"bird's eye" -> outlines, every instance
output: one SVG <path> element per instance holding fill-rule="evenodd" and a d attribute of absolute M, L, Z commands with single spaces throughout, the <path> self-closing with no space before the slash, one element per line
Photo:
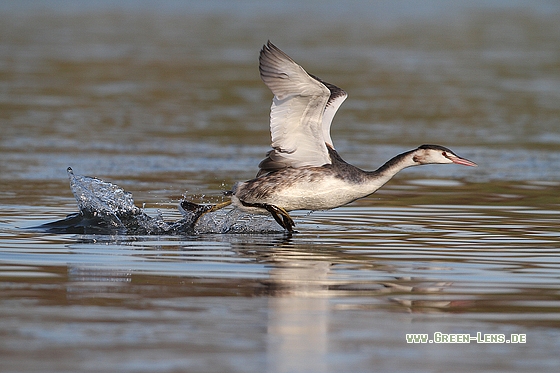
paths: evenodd
<path fill-rule="evenodd" d="M 442 155 L 443 157 L 447 157 L 447 153 L 444 151 L 443 150 Z"/>

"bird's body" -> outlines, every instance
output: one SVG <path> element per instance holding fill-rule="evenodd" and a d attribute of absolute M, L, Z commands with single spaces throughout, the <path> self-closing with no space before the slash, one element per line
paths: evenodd
<path fill-rule="evenodd" d="M 343 179 L 343 175 L 331 164 L 318 167 L 308 167 L 292 169 L 282 169 L 264 177 L 238 183 L 234 187 L 232 191 L 232 202 L 234 206 L 249 212 L 259 212 L 254 208 L 246 204 L 262 203 L 282 207 L 285 211 L 304 210 L 323 210 L 332 209 L 346 204 L 372 193 L 381 186 L 368 185 L 361 182 Z"/>
<path fill-rule="evenodd" d="M 248 181 L 236 183 L 232 190 L 232 201 L 233 205 L 246 211 L 257 212 L 244 206 L 241 201 L 252 203 L 264 203 L 280 206 L 287 211 L 302 210 L 328 210 L 344 205 L 373 193 L 388 181 L 398 170 L 410 165 L 404 162 L 389 170 L 381 168 L 373 172 L 364 171 L 343 161 L 335 150 L 329 148 L 333 162 L 320 166 L 306 166 L 298 168 L 287 167 Z"/>
<path fill-rule="evenodd" d="M 308 73 L 269 41 L 260 52 L 259 68 L 262 79 L 274 94 L 270 118 L 272 149 L 259 165 L 259 171 L 256 178 L 243 182 L 237 182 L 229 193 L 232 202 L 209 206 L 197 205 L 187 201 L 181 203 L 182 208 L 200 215 L 223 207 L 231 203 L 237 208 L 252 213 L 270 213 L 281 226 L 290 231 L 294 224 L 287 211 L 300 210 L 326 210 L 335 208 L 372 194 L 401 170 L 407 167 L 425 164 L 438 164 L 452 163 L 470 166 L 477 166 L 473 162 L 459 157 L 447 148 L 437 145 L 424 145 L 396 156 L 374 171 L 364 171 L 344 161 L 335 149 L 330 136 L 330 126 L 335 113 L 348 95 L 343 90 Z"/>

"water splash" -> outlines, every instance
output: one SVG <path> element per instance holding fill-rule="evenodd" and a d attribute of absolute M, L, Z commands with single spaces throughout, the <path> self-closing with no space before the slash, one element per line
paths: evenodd
<path fill-rule="evenodd" d="M 166 222 L 160 214 L 155 217 L 150 216 L 141 208 L 135 205 L 132 195 L 117 185 L 97 178 L 74 174 L 72 169 L 68 167 L 67 171 L 72 192 L 77 202 L 79 212 L 68 216 L 64 219 L 54 222 L 45 224 L 39 227 L 57 233 L 106 234 L 133 234 L 140 235 L 189 233 L 192 229 L 192 221 L 185 217 L 177 222 Z"/>
<path fill-rule="evenodd" d="M 67 171 L 72 192 L 77 202 L 79 212 L 68 216 L 64 219 L 36 227 L 55 233 L 104 234 L 127 234 L 142 235 L 183 234 L 220 233 L 251 233 L 277 231 L 270 228 L 267 224 L 263 224 L 262 216 L 258 219 L 234 209 L 230 210 L 221 210 L 215 213 L 206 214 L 197 222 L 195 213 L 179 208 L 183 219 L 171 222 L 164 220 L 161 212 L 154 216 L 148 215 L 143 208 L 136 206 L 131 193 L 126 191 L 117 185 L 97 178 L 73 174 L 73 169 L 68 167 Z"/>
<path fill-rule="evenodd" d="M 98 217 L 104 220 L 110 225 L 117 227 L 125 227 L 122 218 L 124 218 L 125 223 L 128 218 L 144 215 L 143 210 L 135 205 L 131 193 L 124 190 L 116 185 L 97 178 L 78 175 L 74 174 L 72 168 L 68 167 L 67 171 L 70 182 L 70 186 L 73 194 L 76 199 L 80 212 L 87 216 Z"/>

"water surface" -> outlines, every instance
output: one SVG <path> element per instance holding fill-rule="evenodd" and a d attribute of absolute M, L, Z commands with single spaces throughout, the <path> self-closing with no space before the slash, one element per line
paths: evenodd
<path fill-rule="evenodd" d="M 489 371 L 557 371 L 560 334 L 560 193 L 560 29 L 557 2 L 450 2 L 346 4 L 313 1 L 276 4 L 261 1 L 159 2 L 160 6 L 136 3 L 44 2 L 27 5 L 1 5 L 0 22 L 0 365 L 2 371 L 250 372 Z M 230 233 L 220 233 L 229 210 L 208 217 L 197 232 L 182 235 L 56 234 L 26 228 L 56 220 L 78 211 L 65 171 L 70 166 L 79 174 L 99 177 L 125 188 L 148 214 L 170 221 L 181 219 L 176 204 L 186 196 L 196 201 L 219 201 L 234 181 L 252 178 L 269 145 L 268 117 L 271 95 L 258 77 L 257 52 L 268 38 L 316 75 L 345 89 L 350 94 L 333 123 L 334 144 L 346 160 L 368 170 L 375 168 L 394 155 L 424 143 L 439 143 L 480 164 L 477 169 L 455 166 L 425 166 L 404 171 L 373 196 L 332 211 L 294 213 L 298 234 L 285 235 L 270 218 L 240 217 Z M 526 334 L 527 343 L 406 344 L 406 333 Z"/>

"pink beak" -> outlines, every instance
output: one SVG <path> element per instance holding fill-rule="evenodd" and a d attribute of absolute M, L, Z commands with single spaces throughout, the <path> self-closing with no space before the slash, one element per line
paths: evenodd
<path fill-rule="evenodd" d="M 452 162 L 456 164 L 468 166 L 477 167 L 477 164 L 467 159 L 458 157 L 449 157 L 450 160 L 452 160 Z"/>

